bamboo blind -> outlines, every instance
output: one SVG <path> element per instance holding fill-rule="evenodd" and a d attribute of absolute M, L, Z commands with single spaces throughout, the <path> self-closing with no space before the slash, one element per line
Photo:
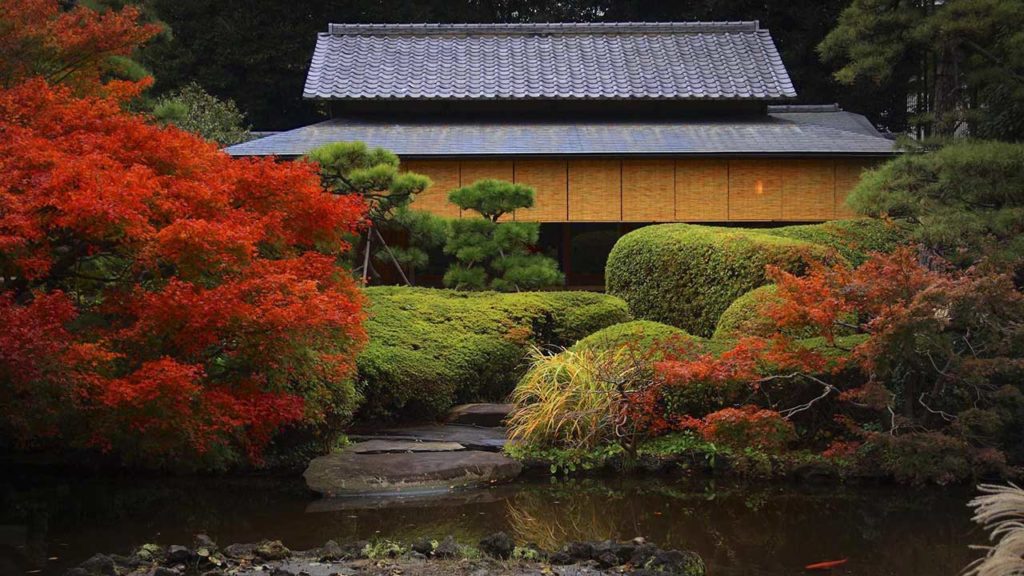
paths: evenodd
<path fill-rule="evenodd" d="M 569 160 L 568 165 L 568 212 L 570 221 L 590 222 L 607 221 L 621 221 L 622 214 L 621 161 L 617 160 Z"/>
<path fill-rule="evenodd" d="M 536 195 L 534 208 L 515 211 L 515 220 L 520 221 L 563 222 L 568 220 L 568 187 L 567 165 L 566 161 L 548 160 L 517 160 L 514 167 L 514 182 L 534 187 Z"/>
<path fill-rule="evenodd" d="M 835 211 L 835 178 L 833 162 L 828 160 L 811 160 L 789 160 L 780 164 L 782 168 L 782 219 L 787 220 L 802 220 L 819 221 L 833 219 Z"/>
<path fill-rule="evenodd" d="M 460 211 L 457 206 L 449 202 L 447 197 L 449 192 L 460 185 L 460 167 L 458 161 L 448 160 L 413 160 L 402 162 L 401 169 L 419 173 L 430 177 L 433 182 L 432 186 L 415 197 L 411 205 L 414 209 L 427 211 L 443 217 L 460 217 Z"/>
<path fill-rule="evenodd" d="M 782 219 L 782 169 L 779 162 L 760 160 L 730 160 L 729 165 L 729 220 L 760 220 L 765 221 Z"/>
<path fill-rule="evenodd" d="M 723 159 L 695 159 L 691 160 L 677 160 L 675 170 L 675 209 L 674 217 L 675 221 L 699 222 L 726 221 L 729 217 L 729 196 L 728 161 Z"/>
<path fill-rule="evenodd" d="M 525 221 L 558 222 L 574 221 L 691 222 L 800 220 L 813 221 L 856 216 L 843 203 L 847 194 L 858 182 L 863 169 L 874 166 L 878 161 L 870 159 L 774 159 L 673 159 L 595 159 L 463 160 L 409 160 L 401 168 L 430 176 L 434 185 L 416 198 L 412 207 L 448 217 L 459 217 L 459 209 L 447 201 L 448 191 L 484 178 L 495 178 L 526 184 L 537 190 L 534 208 L 519 211 L 515 218 Z"/>
<path fill-rule="evenodd" d="M 671 160 L 622 160 L 622 220 L 629 222 L 668 222 L 674 220 L 674 198 L 675 162 Z"/>
<path fill-rule="evenodd" d="M 877 160 L 863 159 L 844 159 L 835 161 L 835 218 L 848 218 L 857 217 L 856 213 L 846 206 L 845 201 L 848 194 L 859 182 L 863 170 L 874 167 L 878 162 Z"/>

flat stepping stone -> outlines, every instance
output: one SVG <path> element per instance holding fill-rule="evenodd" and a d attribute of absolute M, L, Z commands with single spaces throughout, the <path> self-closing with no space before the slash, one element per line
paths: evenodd
<path fill-rule="evenodd" d="M 412 440 L 392 439 L 374 439 L 355 443 L 344 448 L 344 451 L 360 454 L 403 453 L 432 452 L 448 452 L 466 450 L 465 446 L 454 442 L 428 442 Z"/>
<path fill-rule="evenodd" d="M 394 440 L 402 439 L 424 442 L 447 442 L 458 443 L 470 450 L 500 452 L 506 443 L 505 430 L 500 428 L 454 425 L 428 424 L 385 429 L 362 435 L 349 435 L 352 440 L 371 440 L 375 439 Z"/>
<path fill-rule="evenodd" d="M 520 463 L 501 454 L 472 450 L 437 452 L 365 454 L 343 451 L 315 458 L 304 472 L 305 481 L 310 489 L 326 496 L 336 496 L 430 492 L 442 492 L 458 488 L 483 485 L 511 480 L 520 474 L 522 467 Z"/>
<path fill-rule="evenodd" d="M 316 513 L 363 510 L 390 509 L 410 509 L 456 507 L 491 504 L 508 501 L 517 494 L 518 488 L 513 484 L 500 484 L 474 489 L 470 488 L 456 491 L 413 493 L 356 495 L 339 498 L 322 498 L 309 503 L 305 509 L 305 513 Z"/>
<path fill-rule="evenodd" d="M 448 413 L 446 420 L 450 424 L 479 426 L 484 427 L 501 427 L 513 408 L 513 404 L 483 403 L 474 403 L 454 406 Z"/>

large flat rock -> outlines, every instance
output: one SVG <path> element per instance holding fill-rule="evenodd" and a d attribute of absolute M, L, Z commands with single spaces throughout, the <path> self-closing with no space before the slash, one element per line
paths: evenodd
<path fill-rule="evenodd" d="M 450 452 L 441 452 L 362 454 L 346 451 L 337 452 L 314 459 L 303 474 L 310 489 L 326 496 L 336 496 L 414 492 L 443 491 L 463 487 L 481 485 L 510 480 L 516 477 L 522 470 L 520 463 L 499 453 L 469 450 Z"/>
<path fill-rule="evenodd" d="M 448 452 L 466 450 L 465 446 L 454 442 L 432 442 L 398 439 L 374 439 L 355 443 L 344 448 L 345 451 L 360 454 L 403 453 L 432 452 Z"/>
<path fill-rule="evenodd" d="M 449 424 L 470 425 L 484 427 L 501 427 L 513 408 L 513 404 L 483 403 L 474 403 L 454 406 L 448 413 L 446 420 Z"/>
<path fill-rule="evenodd" d="M 497 452 L 502 450 L 506 442 L 505 430 L 501 428 L 455 425 L 428 424 L 422 425 L 391 428 L 380 430 L 376 430 L 370 433 L 349 435 L 351 439 L 363 441 L 377 439 L 394 440 L 401 439 L 425 442 L 447 442 L 458 443 L 470 450 L 491 451 Z"/>

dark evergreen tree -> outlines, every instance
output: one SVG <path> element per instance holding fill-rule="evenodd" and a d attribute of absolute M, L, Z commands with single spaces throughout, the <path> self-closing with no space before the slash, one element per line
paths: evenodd
<path fill-rule="evenodd" d="M 984 265 L 1024 272 L 1024 144 L 993 142 L 962 142 L 933 150 L 911 151 L 866 174 L 847 201 L 856 210 L 865 215 L 888 218 L 909 223 L 915 237 L 928 251 L 961 266 Z"/>
<path fill-rule="evenodd" d="M 818 48 L 825 60 L 841 65 L 834 77 L 846 85 L 857 85 L 868 81 L 884 92 L 900 92 L 906 90 L 915 113 L 912 122 L 921 136 L 944 136 L 968 134 L 982 137 L 1017 140 L 1024 138 L 1024 24 L 1024 3 L 1019 0 L 854 0 L 841 16 L 838 24 Z"/>
<path fill-rule="evenodd" d="M 403 266 L 422 268 L 427 265 L 427 252 L 443 241 L 445 226 L 443 219 L 427 213 L 411 210 L 410 205 L 415 196 L 428 188 L 432 182 L 426 176 L 411 172 L 401 172 L 399 157 L 383 148 L 369 148 L 362 142 L 329 143 L 307 154 L 307 159 L 320 164 L 321 178 L 325 186 L 337 194 L 359 194 L 368 205 L 368 227 L 360 239 L 355 268 L 365 280 L 375 273 L 374 263 L 385 265 L 389 262 L 396 267 L 400 276 L 408 282 Z M 406 247 L 392 246 L 386 242 L 380 231 L 406 234 L 410 241 Z"/>
<path fill-rule="evenodd" d="M 466 290 L 492 289 L 502 291 L 532 290 L 561 284 L 564 278 L 554 260 L 531 250 L 539 237 L 539 223 L 501 220 L 516 210 L 533 206 L 535 190 L 526 186 L 498 180 L 484 179 L 449 193 L 449 200 L 463 209 L 475 212 L 481 216 L 452 220 L 445 252 L 453 255 L 456 261 L 444 276 L 444 284 L 452 288 Z"/>

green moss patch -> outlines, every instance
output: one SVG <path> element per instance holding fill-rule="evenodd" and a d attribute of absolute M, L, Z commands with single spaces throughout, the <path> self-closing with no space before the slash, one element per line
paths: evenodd
<path fill-rule="evenodd" d="M 511 390 L 526 368 L 524 360 L 531 346 L 568 346 L 599 329 L 630 320 L 624 301 L 604 294 L 584 292 L 530 292 L 507 294 L 488 292 L 460 292 L 423 288 L 393 287 L 373 287 L 365 290 L 369 302 L 367 328 L 371 341 L 358 359 L 358 386 L 365 400 L 361 413 L 362 418 L 435 418 L 456 402 L 500 399 Z"/>

